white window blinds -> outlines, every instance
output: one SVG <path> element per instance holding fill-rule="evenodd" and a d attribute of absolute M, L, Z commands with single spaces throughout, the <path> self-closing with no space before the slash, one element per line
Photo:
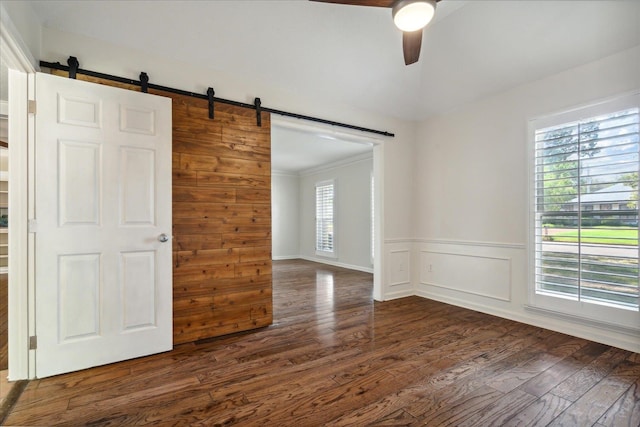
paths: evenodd
<path fill-rule="evenodd" d="M 584 302 L 634 310 L 638 310 L 639 293 L 638 242 L 638 201 L 639 135 L 640 117 L 638 107 L 622 110 L 535 130 L 534 210 L 535 214 L 535 293 Z"/>
<path fill-rule="evenodd" d="M 329 183 L 320 183 L 316 185 L 316 251 L 330 253 L 334 253 L 334 182 Z"/>

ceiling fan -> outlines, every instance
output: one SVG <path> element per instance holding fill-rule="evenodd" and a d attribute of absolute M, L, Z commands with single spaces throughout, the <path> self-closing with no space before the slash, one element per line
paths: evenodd
<path fill-rule="evenodd" d="M 380 7 L 392 8 L 392 15 L 394 22 L 399 29 L 403 31 L 403 49 L 405 64 L 409 65 L 418 61 L 420 54 L 423 29 L 434 17 L 437 2 L 442 0 L 309 0 L 311 1 L 349 5 Z"/>

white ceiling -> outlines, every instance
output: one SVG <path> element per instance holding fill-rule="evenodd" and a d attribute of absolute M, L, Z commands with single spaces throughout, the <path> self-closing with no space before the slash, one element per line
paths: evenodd
<path fill-rule="evenodd" d="M 216 70 L 298 93 L 306 98 L 340 103 L 376 113 L 411 120 L 420 120 L 437 113 L 454 109 L 466 103 L 591 61 L 640 44 L 640 0 L 589 1 L 524 1 L 444 0 L 438 3 L 436 19 L 425 31 L 420 62 L 410 66 L 404 66 L 401 45 L 401 32 L 393 26 L 390 9 L 316 3 L 303 0 L 187 1 L 47 1 L 31 1 L 44 26 L 80 34 Z"/>
<path fill-rule="evenodd" d="M 373 146 L 364 142 L 347 141 L 328 133 L 318 132 L 311 132 L 307 130 L 290 129 L 276 125 L 272 127 L 272 159 L 271 166 L 273 170 L 283 172 L 298 172 L 360 156 L 372 155 Z"/>
<path fill-rule="evenodd" d="M 417 64 L 405 66 L 402 58 L 401 32 L 394 27 L 389 9 L 317 3 L 303 0 L 275 1 L 47 1 L 32 1 L 35 11 L 45 26 L 81 34 L 252 79 L 262 80 L 274 86 L 297 91 L 303 95 L 336 101 L 386 115 L 418 120 L 437 112 L 449 110 L 475 99 L 585 63 L 640 43 L 640 1 L 522 1 L 444 0 L 439 3 L 435 22 L 425 30 L 421 59 Z"/>

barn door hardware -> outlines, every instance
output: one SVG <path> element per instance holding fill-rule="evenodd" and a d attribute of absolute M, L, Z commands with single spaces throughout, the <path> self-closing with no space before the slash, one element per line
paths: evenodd
<path fill-rule="evenodd" d="M 262 126 L 261 114 L 262 110 L 261 106 L 261 102 L 260 98 L 256 97 L 254 100 L 254 104 L 256 111 L 257 126 L 260 127 Z"/>
<path fill-rule="evenodd" d="M 79 67 L 79 62 L 77 58 L 73 56 L 70 56 L 67 61 L 67 63 L 69 67 L 69 78 L 72 79 L 76 79 L 77 71 Z"/>
<path fill-rule="evenodd" d="M 213 119 L 213 101 L 238 107 L 256 110 L 257 125 L 261 126 L 262 122 L 261 117 L 262 112 L 284 116 L 339 127 L 380 135 L 387 137 L 395 137 L 393 133 L 363 127 L 290 112 L 261 106 L 261 102 L 260 98 L 255 98 L 253 104 L 230 100 L 214 97 L 213 89 L 209 88 L 207 94 L 191 92 L 179 89 L 164 86 L 148 82 L 148 77 L 145 72 L 140 74 L 140 81 L 84 69 L 80 69 L 78 61 L 76 57 L 70 56 L 67 62 L 68 66 L 63 65 L 59 62 L 54 63 L 45 61 L 40 61 L 40 66 L 54 70 L 67 71 L 70 78 L 75 78 L 77 73 L 93 77 L 122 83 L 131 85 L 140 86 L 143 92 L 147 89 L 151 89 L 207 100 L 209 103 L 209 117 Z"/>
<path fill-rule="evenodd" d="M 141 72 L 139 77 L 140 79 L 141 92 L 146 93 L 148 93 L 148 87 L 149 77 L 147 73 L 145 72 Z"/>
<path fill-rule="evenodd" d="M 207 90 L 208 103 L 209 115 L 209 119 L 214 119 L 214 98 L 215 92 L 213 88 L 210 86 Z"/>

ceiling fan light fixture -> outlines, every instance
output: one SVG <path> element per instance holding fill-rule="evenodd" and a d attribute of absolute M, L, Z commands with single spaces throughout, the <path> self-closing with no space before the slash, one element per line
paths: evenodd
<path fill-rule="evenodd" d="M 417 31 L 425 27 L 433 18 L 435 14 L 436 0 L 397 0 L 392 7 L 392 14 L 395 25 L 401 30 L 407 32 Z"/>

